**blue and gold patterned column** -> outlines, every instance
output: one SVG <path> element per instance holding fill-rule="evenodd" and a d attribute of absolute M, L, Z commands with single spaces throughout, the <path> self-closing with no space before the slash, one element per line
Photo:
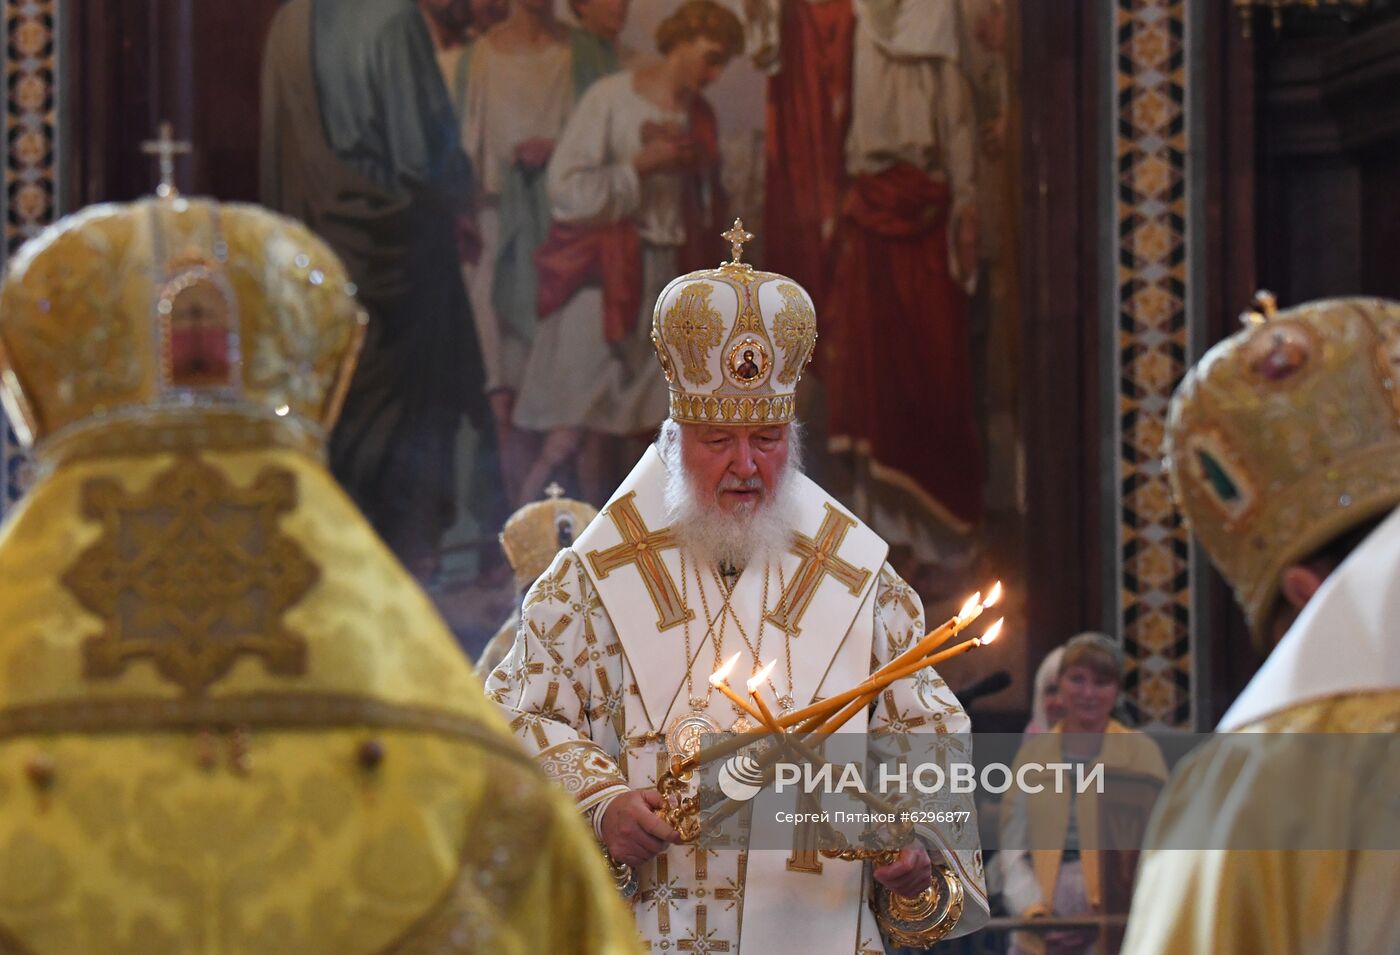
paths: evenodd
<path fill-rule="evenodd" d="M 6 96 L 4 189 L 0 196 L 4 225 L 4 253 L 6 257 L 60 214 L 61 153 L 60 144 L 60 32 L 62 0 L 3 0 L 4 82 Z M 6 422 L 0 454 L 0 472 L 4 478 L 4 492 L 0 499 L 0 514 L 18 497 L 23 485 L 26 460 Z"/>
<path fill-rule="evenodd" d="M 1112 542 L 1110 620 L 1115 616 L 1128 661 L 1126 692 L 1132 714 L 1143 724 L 1190 727 L 1196 712 L 1193 675 L 1195 625 L 1192 547 L 1175 511 L 1161 463 L 1161 444 L 1168 400 L 1193 355 L 1191 328 L 1200 286 L 1194 269 L 1192 232 L 1199 222 L 1192 156 L 1201 143 L 1195 135 L 1191 84 L 1200 47 L 1194 16 L 1199 0 L 1106 0 L 1109 94 L 1105 101 L 1106 163 L 1104 269 L 1108 302 L 1104 338 L 1105 421 L 1114 422 L 1114 441 L 1104 460 L 1112 511 L 1107 523 Z"/>

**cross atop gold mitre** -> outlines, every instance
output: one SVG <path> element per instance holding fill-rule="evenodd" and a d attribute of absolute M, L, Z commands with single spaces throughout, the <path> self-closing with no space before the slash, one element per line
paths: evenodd
<path fill-rule="evenodd" d="M 157 156 L 159 160 L 160 181 L 156 190 L 157 197 L 170 198 L 179 195 L 175 182 L 174 158 L 178 155 L 186 155 L 192 152 L 192 144 L 187 141 L 178 141 L 173 138 L 173 128 L 171 122 L 163 121 L 158 125 L 158 139 L 145 141 L 141 145 L 141 149 L 144 154 Z"/>
<path fill-rule="evenodd" d="M 722 264 L 728 266 L 748 267 L 748 264 L 742 261 L 743 253 L 743 246 L 754 239 L 754 235 L 744 229 L 741 218 L 736 218 L 731 228 L 720 235 L 731 244 L 731 260 Z"/>
<path fill-rule="evenodd" d="M 1261 288 L 1253 296 L 1250 307 L 1240 314 L 1240 324 L 1247 326 L 1264 323 L 1271 320 L 1277 315 L 1278 309 L 1277 298 L 1273 292 Z"/>

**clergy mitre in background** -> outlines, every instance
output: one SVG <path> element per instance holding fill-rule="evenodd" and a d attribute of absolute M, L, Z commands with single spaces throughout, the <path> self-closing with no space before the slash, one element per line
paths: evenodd
<path fill-rule="evenodd" d="M 1258 294 L 1254 309 L 1242 316 L 1245 328 L 1213 347 L 1185 377 L 1172 399 L 1166 430 L 1166 463 L 1178 504 L 1208 554 L 1232 586 L 1258 640 L 1278 596 L 1278 573 L 1348 530 L 1400 504 L 1400 303 L 1371 298 L 1342 298 L 1316 301 L 1277 313 L 1269 293 Z"/>
<path fill-rule="evenodd" d="M 0 299 L 0 382 L 9 419 L 23 443 L 39 442 L 41 454 L 100 426 L 107 441 L 119 441 L 122 421 L 152 422 L 154 416 L 186 417 L 192 408 L 210 414 L 211 428 L 275 422 L 277 434 L 318 448 L 337 413 L 364 333 L 365 317 L 342 265 L 324 243 L 299 224 L 256 207 L 180 197 L 95 206 L 64 219 L 24 246 L 12 260 Z"/>
<path fill-rule="evenodd" d="M 670 416 L 682 423 L 759 426 L 786 423 L 795 417 L 795 389 L 814 351 L 817 334 L 814 306 L 807 292 L 793 280 L 779 274 L 757 270 L 742 261 L 742 245 L 753 238 L 738 219 L 723 237 L 731 243 L 732 258 L 715 269 L 692 272 L 671 281 L 659 296 L 654 310 L 652 338 L 670 390 Z"/>
<path fill-rule="evenodd" d="M 587 503 L 563 497 L 561 488 L 555 483 L 546 489 L 547 499 L 524 505 L 508 519 L 500 535 L 501 546 L 512 569 L 517 587 L 522 590 L 528 588 L 549 566 L 559 551 L 572 546 L 574 540 L 598 513 L 597 509 Z"/>

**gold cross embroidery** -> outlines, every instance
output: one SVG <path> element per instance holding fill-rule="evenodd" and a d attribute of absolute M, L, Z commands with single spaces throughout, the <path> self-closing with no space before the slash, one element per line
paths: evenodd
<path fill-rule="evenodd" d="M 726 911 L 732 910 L 735 906 L 739 898 L 739 892 L 732 880 L 726 879 L 726 886 L 715 890 L 713 894 L 716 900 L 727 903 L 725 906 Z"/>
<path fill-rule="evenodd" d="M 572 617 L 568 614 L 564 614 L 547 630 L 540 624 L 533 620 L 526 621 L 530 630 L 540 645 L 556 663 L 563 663 L 562 658 L 558 651 L 559 639 L 572 621 Z"/>
<path fill-rule="evenodd" d="M 871 575 L 869 570 L 858 568 L 838 556 L 839 549 L 851 527 L 855 526 L 855 520 L 826 504 L 826 514 L 814 539 L 801 534 L 794 535 L 792 550 L 802 561 L 774 610 L 766 614 L 764 619 L 795 637 L 800 636 L 800 622 L 825 577 L 830 576 L 847 587 L 852 596 L 858 596 Z"/>
<path fill-rule="evenodd" d="M 663 935 L 671 935 L 670 913 L 680 900 L 688 899 L 689 889 L 677 885 L 679 880 L 669 876 L 668 854 L 662 853 L 656 859 L 656 877 L 652 887 L 643 892 L 639 900 L 651 903 L 656 910 L 658 932 Z"/>
<path fill-rule="evenodd" d="M 595 550 L 588 553 L 588 559 L 599 580 L 606 579 L 610 572 L 634 563 L 658 613 L 657 628 L 662 631 L 694 619 L 694 614 L 682 601 L 677 587 L 660 556 L 662 550 L 680 546 L 676 532 L 670 526 L 654 533 L 648 529 L 636 507 L 634 491 L 611 503 L 606 512 L 624 541 L 603 551 Z"/>
<path fill-rule="evenodd" d="M 715 938 L 716 930 L 707 930 L 707 906 L 698 905 L 695 914 L 695 927 L 690 937 L 680 940 L 677 946 L 679 951 L 692 952 L 698 955 L 707 955 L 714 952 L 726 952 L 731 949 L 728 941 Z"/>
<path fill-rule="evenodd" d="M 911 589 L 907 584 L 897 578 L 886 569 L 882 569 L 880 576 L 881 591 L 877 603 L 882 609 L 887 607 L 892 603 L 898 603 L 903 609 L 906 615 L 913 621 L 921 620 L 921 610 L 914 602 Z"/>
<path fill-rule="evenodd" d="M 886 714 L 880 725 L 872 728 L 870 732 L 874 736 L 891 736 L 901 752 L 907 754 L 911 748 L 911 744 L 905 737 L 919 727 L 924 725 L 929 721 L 926 715 L 913 715 L 907 711 L 900 709 L 896 701 L 893 689 L 886 689 L 882 695 Z"/>
<path fill-rule="evenodd" d="M 560 684 L 556 681 L 550 681 L 547 686 L 546 694 L 541 707 L 541 714 L 546 717 L 566 722 L 567 717 L 557 709 Z"/>
<path fill-rule="evenodd" d="M 818 833 L 814 822 L 807 820 L 798 824 L 794 831 L 792 852 L 784 865 L 788 871 L 820 875 L 823 871 L 823 865 L 818 853 L 819 846 Z M 807 794 L 799 794 L 799 808 L 804 811 L 821 810 L 815 798 Z"/>
<path fill-rule="evenodd" d="M 541 749 L 548 747 L 549 740 L 541 723 L 541 718 L 538 714 L 530 713 L 522 713 L 513 720 L 510 725 L 512 730 L 518 733 L 524 727 L 528 727 L 532 734 L 536 745 Z"/>

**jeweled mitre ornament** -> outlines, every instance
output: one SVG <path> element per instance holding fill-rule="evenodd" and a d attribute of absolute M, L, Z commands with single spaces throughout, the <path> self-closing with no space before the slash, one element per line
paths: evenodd
<path fill-rule="evenodd" d="M 1240 331 L 1211 349 L 1183 380 L 1173 397 L 1166 429 L 1166 463 L 1178 504 L 1203 546 L 1234 589 L 1257 639 L 1277 600 L 1279 572 L 1353 527 L 1400 503 L 1400 303 L 1364 297 L 1321 300 L 1278 312 L 1266 292 L 1259 294 Z"/>
<path fill-rule="evenodd" d="M 321 241 L 299 224 L 256 207 L 183 197 L 94 206 L 62 220 L 25 245 L 10 263 L 0 299 L 0 384 L 10 421 L 23 443 L 38 443 L 39 454 L 96 425 L 106 431 L 124 419 L 152 420 L 166 410 L 225 410 L 251 420 L 278 420 L 282 431 L 298 429 L 314 445 L 335 418 L 363 335 L 364 315 L 341 263 Z"/>
<path fill-rule="evenodd" d="M 715 269 L 696 271 L 673 280 L 660 294 L 654 310 L 652 338 L 670 389 L 670 416 L 679 422 L 736 425 L 776 424 L 791 421 L 795 415 L 795 389 L 814 351 L 817 334 L 815 312 L 810 297 L 800 285 L 781 274 L 759 271 L 742 261 L 742 245 L 753 238 L 738 219 L 724 237 L 731 242 L 732 258 Z"/>

